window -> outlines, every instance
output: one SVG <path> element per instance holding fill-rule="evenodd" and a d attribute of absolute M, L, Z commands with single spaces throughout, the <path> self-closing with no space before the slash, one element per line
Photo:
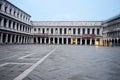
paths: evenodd
<path fill-rule="evenodd" d="M 53 34 L 53 27 L 51 30 L 51 34 Z"/>
<path fill-rule="evenodd" d="M 67 33 L 67 29 L 65 27 L 64 29 L 64 34 L 66 34 Z"/>
<path fill-rule="evenodd" d="M 43 27 L 42 32 L 43 30 L 43 35 L 45 33 L 45 29 Z"/>
<path fill-rule="evenodd" d="M 100 30 L 98 28 L 97 30 L 97 35 L 99 35 L 100 34 Z"/>
<path fill-rule="evenodd" d="M 0 10 L 2 10 L 2 4 L 0 4 Z"/>
<path fill-rule="evenodd" d="M 73 30 L 73 34 L 75 34 L 76 33 L 76 29 L 74 28 Z"/>
<path fill-rule="evenodd" d="M 17 17 L 19 18 L 19 13 L 17 13 Z"/>
<path fill-rule="evenodd" d="M 22 29 L 22 25 L 20 23 L 20 32 Z"/>
<path fill-rule="evenodd" d="M 62 34 L 62 28 L 60 28 L 60 34 Z"/>
<path fill-rule="evenodd" d="M 83 27 L 83 34 L 85 34 L 85 29 Z"/>
<path fill-rule="evenodd" d="M 40 32 L 40 28 L 38 28 L 39 33 Z"/>
<path fill-rule="evenodd" d="M 78 34 L 80 34 L 80 28 L 78 28 Z"/>
<path fill-rule="evenodd" d="M 12 9 L 11 8 L 9 12 L 10 12 L 11 15 L 12 13 Z"/>
<path fill-rule="evenodd" d="M 9 22 L 9 29 L 11 26 L 11 19 Z"/>
<path fill-rule="evenodd" d="M 36 30 L 36 28 L 34 28 L 34 33 Z"/>
<path fill-rule="evenodd" d="M 2 18 L 0 16 L 0 27 L 1 25 Z"/>
<path fill-rule="evenodd" d="M 96 33 L 95 32 L 95 29 L 92 29 L 92 34 Z"/>
<path fill-rule="evenodd" d="M 7 12 L 7 5 L 5 8 L 5 12 Z"/>
<path fill-rule="evenodd" d="M 90 34 L 90 29 L 87 29 L 87 34 Z"/>
<path fill-rule="evenodd" d="M 15 22 L 13 22 L 13 29 L 15 29 Z"/>
<path fill-rule="evenodd" d="M 14 16 L 17 16 L 15 14 L 17 13 L 14 11 Z"/>

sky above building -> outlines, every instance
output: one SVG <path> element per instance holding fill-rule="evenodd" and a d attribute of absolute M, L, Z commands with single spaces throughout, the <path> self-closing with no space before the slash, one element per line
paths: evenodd
<path fill-rule="evenodd" d="M 7 0 L 9 1 L 13 4 L 26 12 L 32 16 L 31 19 L 31 20 L 36 21 L 99 21 L 106 20 L 110 18 L 119 14 L 120 14 L 120 0 Z"/>

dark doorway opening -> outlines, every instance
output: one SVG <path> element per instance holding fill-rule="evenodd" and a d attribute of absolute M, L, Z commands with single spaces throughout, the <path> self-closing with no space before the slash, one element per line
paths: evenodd
<path fill-rule="evenodd" d="M 57 42 L 57 38 L 55 38 L 55 44 L 57 44 L 58 40 Z"/>
<path fill-rule="evenodd" d="M 66 44 L 66 38 L 64 38 L 64 44 Z"/>
<path fill-rule="evenodd" d="M 85 45 L 85 39 L 82 39 L 82 45 Z"/>
<path fill-rule="evenodd" d="M 68 38 L 68 44 L 71 44 L 71 38 Z"/>
<path fill-rule="evenodd" d="M 90 45 L 90 39 L 87 39 L 87 45 Z"/>
<path fill-rule="evenodd" d="M 62 38 L 59 38 L 59 44 L 62 44 Z"/>

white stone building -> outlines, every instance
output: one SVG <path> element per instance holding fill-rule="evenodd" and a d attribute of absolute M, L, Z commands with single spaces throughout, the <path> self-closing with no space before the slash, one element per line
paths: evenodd
<path fill-rule="evenodd" d="M 67 45 L 71 44 L 78 45 L 102 45 L 106 46 L 111 44 L 120 45 L 120 15 L 114 17 L 105 21 L 32 21 L 30 20 L 31 16 L 11 3 L 9 1 L 5 0 L 0 0 L 0 44 L 26 44 L 30 43 L 43 44 L 63 44 Z"/>
<path fill-rule="evenodd" d="M 38 22 L 34 21 L 32 22 L 33 26 L 32 32 L 34 36 L 34 43 L 47 44 L 70 44 L 87 45 L 102 45 L 102 29 L 103 29 L 101 24 L 103 23 L 100 21 L 44 21 Z"/>
<path fill-rule="evenodd" d="M 31 31 L 32 27 L 30 22 L 30 18 L 31 16 L 23 11 L 23 10 L 20 9 L 6 0 L 0 0 L 0 42 L 1 44 L 5 44 L 20 43 L 31 43 L 32 41 Z"/>

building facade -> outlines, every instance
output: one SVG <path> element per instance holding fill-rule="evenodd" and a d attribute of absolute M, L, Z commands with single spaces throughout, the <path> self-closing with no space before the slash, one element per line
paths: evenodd
<path fill-rule="evenodd" d="M 118 15 L 116 16 L 105 21 L 104 20 L 103 27 L 103 45 L 106 46 L 120 46 L 120 15 Z"/>
<path fill-rule="evenodd" d="M 102 45 L 106 46 L 111 45 L 120 45 L 120 15 L 117 16 L 112 18 L 105 21 L 32 21 L 30 20 L 31 16 L 11 3 L 9 1 L 5 0 L 0 0 L 0 44 L 26 44 L 30 43 L 39 44 L 63 44 L 67 45 L 71 44 L 80 45 Z"/>
<path fill-rule="evenodd" d="M 34 43 L 45 44 L 69 44 L 86 45 L 102 45 L 102 29 L 103 29 L 101 25 L 103 23 L 99 21 L 43 21 L 39 22 L 39 21 L 37 22 L 33 21 L 32 23 L 34 26 L 32 30 L 32 32 L 34 36 Z"/>
<path fill-rule="evenodd" d="M 20 9 L 6 0 L 0 0 L 0 44 L 6 44 L 21 43 L 19 44 L 24 43 L 31 43 L 32 41 L 31 31 L 32 27 L 30 22 L 30 18 L 31 16 Z"/>

